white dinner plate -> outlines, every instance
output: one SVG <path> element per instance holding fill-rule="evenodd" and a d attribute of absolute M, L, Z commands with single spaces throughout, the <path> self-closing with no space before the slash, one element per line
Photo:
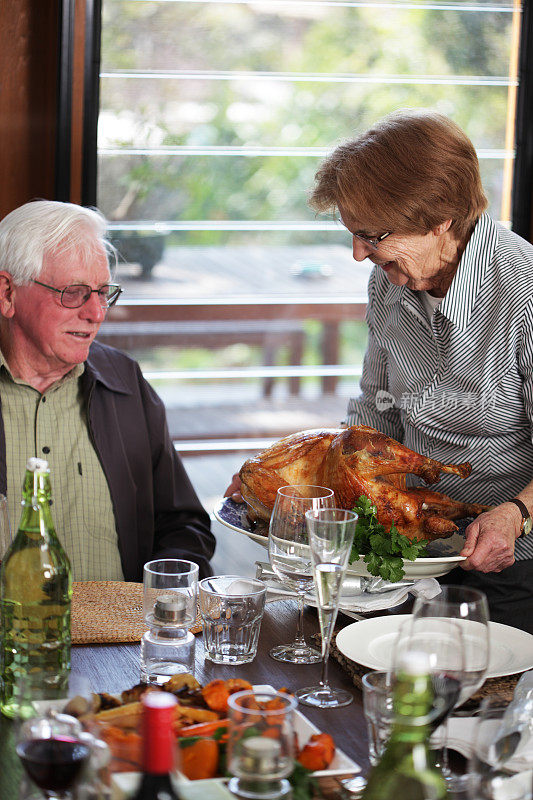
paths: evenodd
<path fill-rule="evenodd" d="M 400 626 L 411 615 L 393 615 L 368 619 L 349 625 L 339 632 L 336 639 L 337 648 L 348 658 L 371 669 L 385 670 L 389 668 L 394 641 Z M 525 671 L 533 667 L 533 635 L 516 628 L 491 621 L 489 622 L 490 642 L 489 666 L 486 677 L 492 679 Z"/>
<path fill-rule="evenodd" d="M 458 555 L 464 544 L 464 536 L 459 532 L 450 537 L 430 542 L 428 546 L 428 551 L 431 555 L 426 558 L 418 558 L 414 561 L 404 560 L 404 579 L 436 578 L 445 575 L 466 558 Z M 248 519 L 245 504 L 236 503 L 230 498 L 224 498 L 214 511 L 215 519 L 228 528 L 238 533 L 243 534 L 264 547 L 268 548 L 268 528 L 265 522 L 254 524 Z M 348 573 L 360 576 L 369 577 L 365 562 L 361 558 L 349 566 Z M 460 532 L 465 530 L 469 520 L 456 520 Z"/>

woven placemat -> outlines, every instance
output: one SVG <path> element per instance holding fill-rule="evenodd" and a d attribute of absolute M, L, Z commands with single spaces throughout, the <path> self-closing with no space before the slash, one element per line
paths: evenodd
<path fill-rule="evenodd" d="M 71 630 L 72 644 L 139 642 L 147 628 L 143 618 L 143 584 L 117 581 L 89 581 L 73 583 Z M 194 624 L 190 629 L 193 634 L 199 633 L 202 629 L 201 617 L 198 615 Z"/>
<path fill-rule="evenodd" d="M 496 678 L 491 678 L 487 679 L 479 690 L 463 704 L 462 708 L 466 710 L 477 707 L 482 699 L 492 694 L 500 694 L 509 702 L 512 700 L 514 689 L 522 673 Z M 371 670 L 370 669 L 353 661 L 342 654 L 334 642 L 334 640 L 338 631 L 335 631 L 332 640 L 330 651 L 330 656 L 334 658 L 349 674 L 355 686 L 360 690 L 362 689 L 362 676 Z M 320 644 L 320 634 L 316 634 L 311 637 L 317 644 Z"/>

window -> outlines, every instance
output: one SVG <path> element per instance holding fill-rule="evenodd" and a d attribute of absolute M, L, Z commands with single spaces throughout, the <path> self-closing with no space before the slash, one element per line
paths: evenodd
<path fill-rule="evenodd" d="M 362 131 L 389 111 L 402 107 L 432 107 L 450 116 L 467 132 L 476 146 L 492 215 L 509 225 L 521 5 L 517 1 L 408 0 L 103 0 L 102 9 L 96 203 L 111 221 L 116 244 L 124 259 L 118 274 L 127 291 L 120 303 L 131 310 L 121 323 L 120 306 L 105 336 L 133 349 L 167 403 L 173 433 L 179 441 L 226 439 L 275 436 L 317 424 L 330 425 L 341 420 L 347 396 L 355 390 L 366 341 L 362 317 L 370 264 L 354 264 L 348 235 L 332 220 L 316 218 L 305 202 L 320 158 L 340 139 Z"/>

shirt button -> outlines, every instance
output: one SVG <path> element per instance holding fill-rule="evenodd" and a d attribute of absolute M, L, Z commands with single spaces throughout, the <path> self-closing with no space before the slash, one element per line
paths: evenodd
<path fill-rule="evenodd" d="M 44 446 L 42 449 L 42 452 L 46 454 L 48 454 L 50 452 L 50 448 L 48 446 Z"/>
<path fill-rule="evenodd" d="M 43 403 L 46 402 L 46 396 L 42 396 L 41 400 L 42 400 Z"/>

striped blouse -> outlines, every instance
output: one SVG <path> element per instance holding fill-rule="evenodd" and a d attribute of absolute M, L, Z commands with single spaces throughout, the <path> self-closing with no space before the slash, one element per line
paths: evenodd
<path fill-rule="evenodd" d="M 435 488 L 457 499 L 496 505 L 517 495 L 533 478 L 533 246 L 485 215 L 481 215 L 461 259 L 450 288 L 429 320 L 418 292 L 389 283 L 384 271 L 375 267 L 369 280 L 367 318 L 369 337 L 364 363 L 360 396 L 349 401 L 346 424 L 369 424 L 425 455 L 446 463 L 471 462 L 473 474 L 466 480 L 446 475 Z M 533 558 L 533 535 L 516 541 L 515 559 Z"/>

